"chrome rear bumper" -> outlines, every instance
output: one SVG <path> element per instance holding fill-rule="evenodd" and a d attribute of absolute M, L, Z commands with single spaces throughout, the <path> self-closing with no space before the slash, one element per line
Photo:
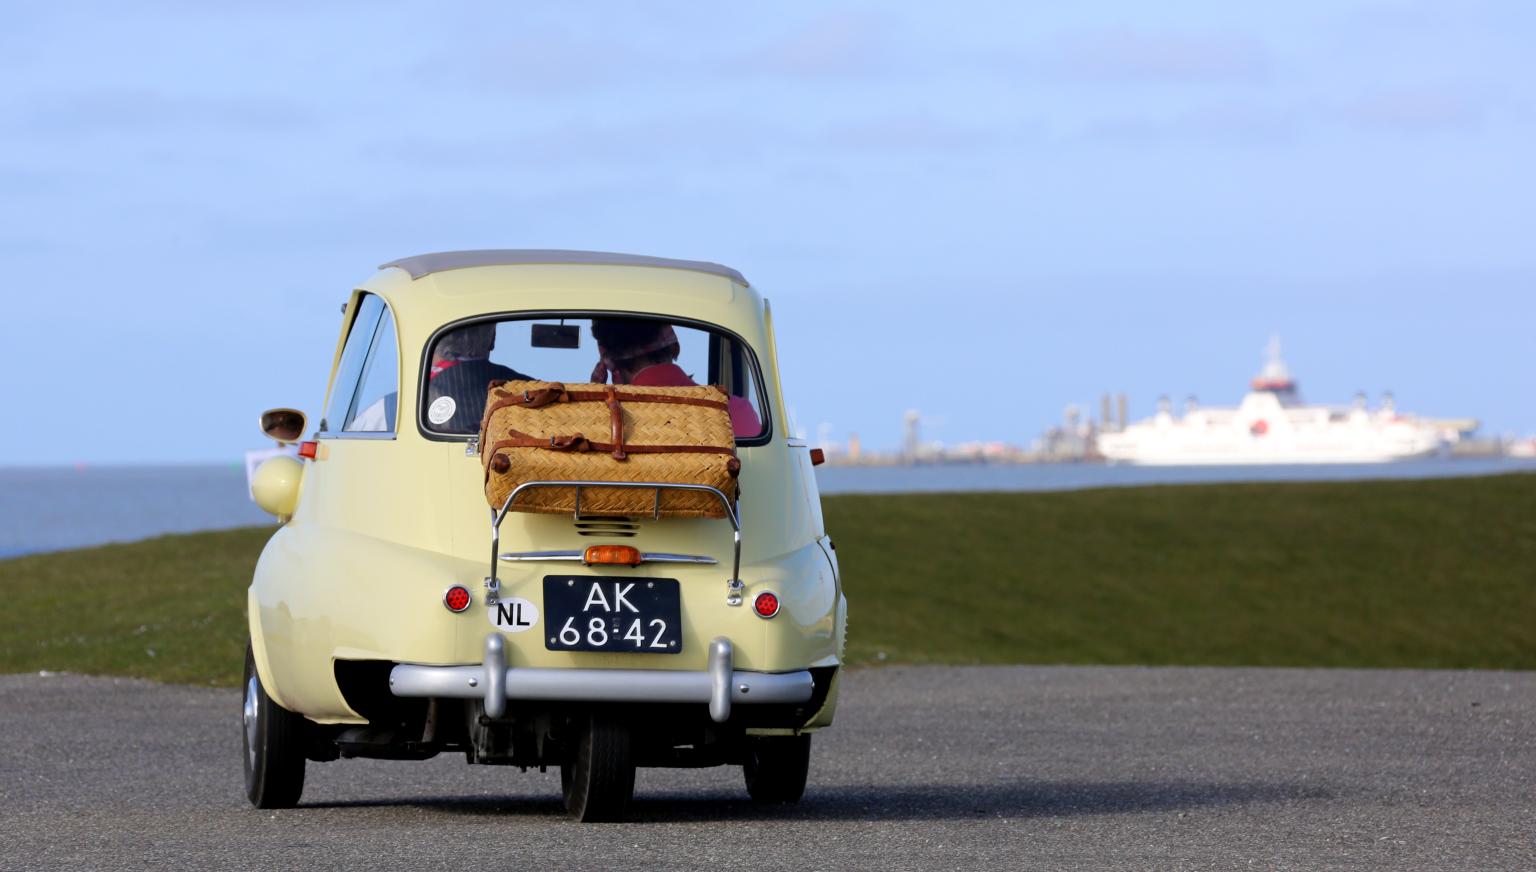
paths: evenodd
<path fill-rule="evenodd" d="M 708 703 L 712 720 L 722 723 L 729 719 L 733 704 L 803 703 L 811 698 L 815 686 L 810 672 L 772 673 L 737 671 L 732 667 L 733 649 L 730 641 L 722 636 L 710 643 L 707 671 L 535 668 L 508 668 L 503 635 L 493 632 L 486 637 L 484 662 L 480 665 L 446 666 L 396 665 L 389 678 L 391 693 L 400 697 L 484 698 L 486 714 L 493 718 L 505 714 L 507 700 L 541 700 L 583 702 Z"/>

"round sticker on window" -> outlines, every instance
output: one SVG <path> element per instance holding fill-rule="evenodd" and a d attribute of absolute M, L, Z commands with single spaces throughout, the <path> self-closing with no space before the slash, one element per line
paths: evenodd
<path fill-rule="evenodd" d="M 452 397 L 444 396 L 438 398 L 430 404 L 427 415 L 429 422 L 435 425 L 441 425 L 452 418 L 456 410 L 455 402 Z"/>

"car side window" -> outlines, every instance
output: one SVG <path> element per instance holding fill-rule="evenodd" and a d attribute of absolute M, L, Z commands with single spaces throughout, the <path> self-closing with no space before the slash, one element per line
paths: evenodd
<path fill-rule="evenodd" d="M 399 379 L 398 374 L 398 351 L 392 314 L 386 309 L 379 322 L 363 372 L 356 400 L 353 405 L 353 416 L 342 429 L 346 432 L 383 432 L 392 433 L 396 430 Z"/>
<path fill-rule="evenodd" d="M 384 310 L 383 302 L 375 295 L 365 295 L 359 305 L 340 358 L 331 388 L 328 406 L 319 428 L 321 432 L 332 432 L 342 429 L 342 424 L 348 421 L 353 413 L 359 379 L 375 335 L 380 316 Z"/>

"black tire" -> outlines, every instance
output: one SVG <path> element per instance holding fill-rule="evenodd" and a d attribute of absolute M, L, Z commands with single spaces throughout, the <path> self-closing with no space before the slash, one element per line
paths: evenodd
<path fill-rule="evenodd" d="M 811 742 L 810 734 L 789 737 L 766 737 L 750 740 L 743 769 L 747 791 L 754 802 L 765 804 L 795 804 L 802 798 L 808 778 Z"/>
<path fill-rule="evenodd" d="M 611 822 L 623 820 L 633 794 L 635 774 L 630 731 L 626 726 L 599 715 L 593 715 L 581 722 L 573 760 L 561 765 L 562 792 L 569 817 L 580 822 Z"/>
<path fill-rule="evenodd" d="M 307 720 L 279 706 L 267 695 L 256 672 L 252 651 L 248 643 L 245 661 L 244 700 L 242 710 L 242 738 L 246 795 L 255 807 L 264 809 L 289 808 L 296 806 L 303 791 L 306 758 Z"/>

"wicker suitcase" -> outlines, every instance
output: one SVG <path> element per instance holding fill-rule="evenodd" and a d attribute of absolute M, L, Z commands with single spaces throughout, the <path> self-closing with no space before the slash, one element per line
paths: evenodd
<path fill-rule="evenodd" d="M 739 468 L 726 393 L 714 386 L 666 387 L 511 381 L 491 384 L 481 428 L 480 441 L 487 501 L 499 510 L 515 487 L 527 481 L 602 481 L 708 485 L 735 501 Z M 725 506 L 710 492 L 669 489 L 582 487 L 579 511 L 584 516 L 725 517 Z M 576 488 L 532 488 L 521 493 L 510 510 L 549 513 L 574 513 L 578 510 Z"/>

